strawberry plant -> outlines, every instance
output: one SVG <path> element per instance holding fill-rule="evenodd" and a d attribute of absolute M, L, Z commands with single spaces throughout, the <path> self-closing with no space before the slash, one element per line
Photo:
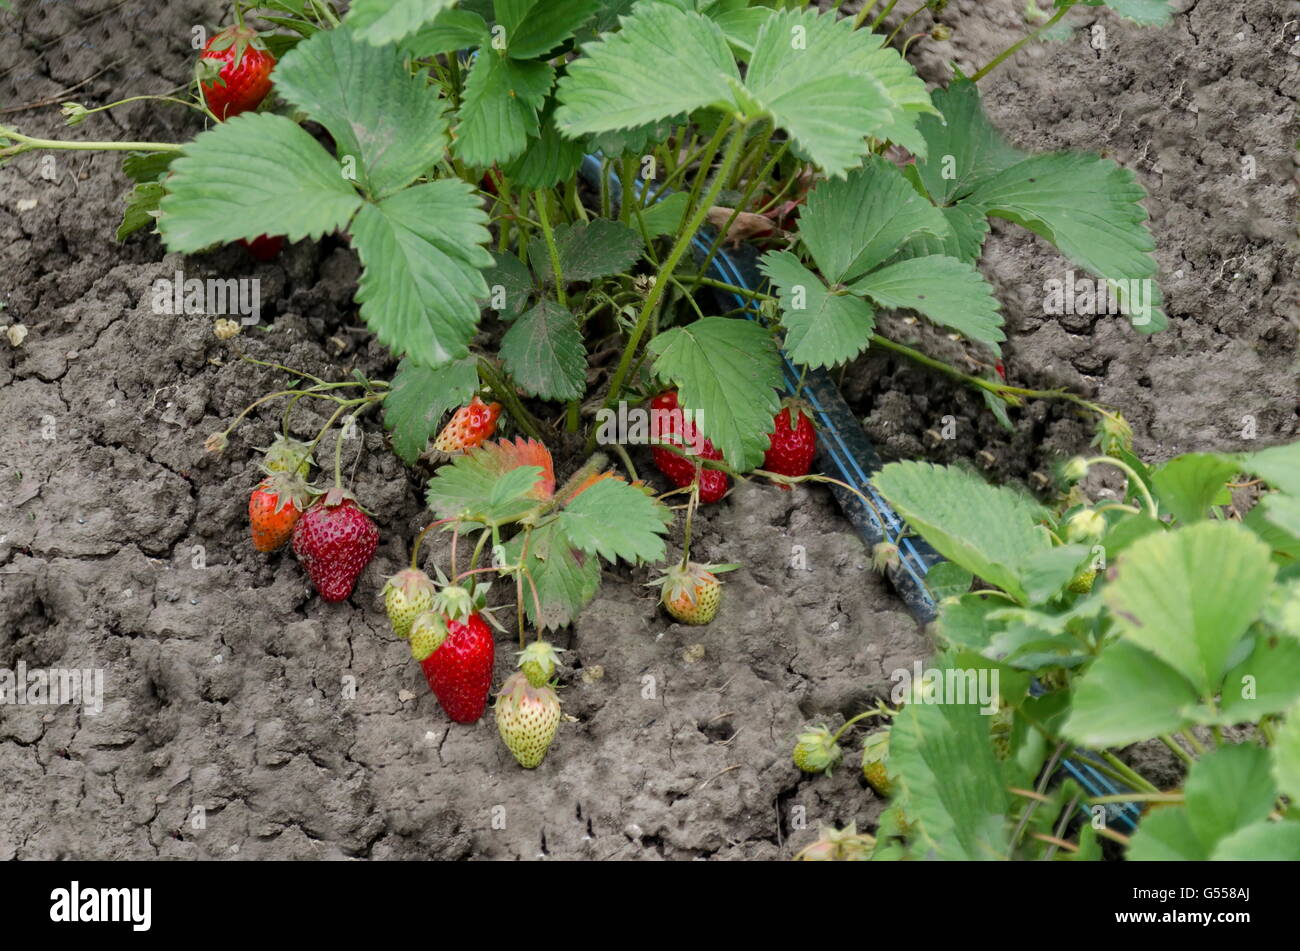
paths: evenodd
<path fill-rule="evenodd" d="M 880 491 L 949 562 L 932 580 L 946 591 L 934 632 L 942 648 L 924 682 L 914 682 L 887 734 L 871 734 L 864 745 L 863 768 L 874 789 L 892 799 L 873 844 L 873 857 L 1096 859 L 1106 839 L 1131 859 L 1300 859 L 1300 772 L 1300 443 L 1251 453 L 1191 453 L 1151 467 L 1124 450 L 1066 465 L 1067 488 L 1054 506 L 1045 506 L 1010 488 L 992 487 L 964 469 L 911 462 L 887 464 L 875 481 Z M 997 671 L 997 714 L 972 703 L 935 701 L 946 677 Z M 1181 782 L 1160 788 L 1125 759 L 1124 749 L 1143 742 L 1161 743 L 1184 768 Z M 1051 786 L 1054 765 L 1075 755 L 1128 790 L 1114 795 L 1093 796 L 1072 779 Z M 1127 479 L 1123 499 L 1096 502 L 1077 483 L 1092 469 L 1115 469 Z M 800 737 L 795 758 L 804 770 L 840 759 L 825 730 Z M 1122 804 L 1136 810 L 1136 832 L 1115 829 L 1113 809 Z M 1239 492 L 1263 491 L 1255 505 L 1243 505 Z"/>
<path fill-rule="evenodd" d="M 288 243 L 342 234 L 358 256 L 357 315 L 394 356 L 393 379 L 327 381 L 290 370 L 291 385 L 256 402 L 208 445 L 221 451 L 240 418 L 271 397 L 333 401 L 337 410 L 299 457 L 305 464 L 330 427 L 377 407 L 398 457 L 438 465 L 425 490 L 436 528 L 451 536 L 452 573 L 429 603 L 428 577 L 405 574 L 384 592 L 395 634 L 406 636 L 452 718 L 478 720 L 490 685 L 491 636 L 465 583 L 492 572 L 514 583 L 520 638 L 570 623 L 598 589 L 601 561 L 660 562 L 673 512 L 639 476 L 623 439 L 606 437 L 609 414 L 631 408 L 669 413 L 651 457 L 674 491 L 687 493 L 686 553 L 662 583 L 667 608 L 691 624 L 710 621 L 721 599 L 714 568 L 689 562 L 690 520 L 698 504 L 718 502 L 736 480 L 760 478 L 778 485 L 833 480 L 810 471 L 818 435 L 797 402 L 783 405 L 784 358 L 801 372 L 844 366 L 872 346 L 896 351 L 979 389 L 1002 421 L 1027 398 L 1066 399 L 1097 415 L 1103 433 L 1123 433 L 1123 418 L 1074 394 L 1012 386 L 1002 378 L 1003 323 L 995 293 L 977 267 L 992 216 L 1026 227 L 1111 288 L 1141 333 L 1165 326 L 1141 187 L 1113 161 L 1089 154 L 1029 154 L 1004 143 L 985 115 L 975 83 L 1026 41 L 932 94 L 880 25 L 895 4 L 866 3 L 852 18 L 794 3 L 739 0 L 355 0 L 343 16 L 325 0 L 237 4 L 234 26 L 215 35 L 196 62 L 192 100 L 151 97 L 200 112 L 207 127 L 184 143 L 40 140 L 0 126 L 0 160 L 40 148 L 126 151 L 123 169 L 135 184 L 118 237 L 153 226 L 167 250 L 192 255 L 235 241 L 270 257 Z M 379 529 L 343 487 L 339 430 L 332 486 L 293 523 L 293 546 L 326 600 L 344 600 L 375 549 Z M 982 348 L 990 372 L 971 376 L 876 331 L 879 310 L 909 310 Z M 1056 581 L 1079 584 L 1074 547 L 1052 552 L 1045 532 L 1022 533 L 1051 566 L 1021 572 L 995 552 L 975 566 L 1026 610 Z M 503 695 L 502 733 L 521 762 L 541 761 L 554 713 L 544 684 L 515 682 Z M 722 281 L 713 265 L 743 238 L 763 236 L 762 289 Z M 256 497 L 258 547 L 278 541 L 291 508 Z M 891 498 L 940 478 L 920 467 L 886 472 Z M 1040 517 L 1029 501 L 1002 501 L 980 517 Z M 1159 3 L 1107 0 L 1120 14 L 1149 17 Z M 69 123 L 91 122 L 97 110 L 66 103 Z M 456 563 L 460 537 L 475 538 L 467 568 Z M 1081 0 L 1059 0 L 1047 30 Z M 906 760 L 906 732 L 896 725 L 894 744 Z M 609 471 L 603 443 L 624 472 Z"/>

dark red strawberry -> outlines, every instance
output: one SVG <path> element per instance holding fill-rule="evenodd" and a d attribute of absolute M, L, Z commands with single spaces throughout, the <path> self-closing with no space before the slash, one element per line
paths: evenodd
<path fill-rule="evenodd" d="M 494 640 L 490 629 L 479 613 L 472 613 L 463 621 L 447 619 L 448 635 L 441 645 L 421 662 L 429 685 L 444 710 L 452 720 L 461 723 L 475 723 L 484 713 L 491 685 L 495 653 Z"/>
<path fill-rule="evenodd" d="M 198 74 L 204 99 L 212 113 L 221 121 L 258 107 L 271 89 L 270 75 L 276 63 L 275 57 L 269 52 L 255 30 L 237 23 L 217 33 L 209 40 L 200 56 Z"/>
<path fill-rule="evenodd" d="M 293 528 L 293 550 L 306 569 L 323 600 L 330 602 L 343 601 L 349 596 L 357 578 L 373 556 L 379 537 L 378 528 L 359 506 L 353 496 L 340 487 L 334 487 L 308 508 Z"/>
<path fill-rule="evenodd" d="M 278 235 L 272 236 L 264 234 L 250 241 L 241 239 L 237 242 L 242 246 L 253 259 L 262 262 L 268 262 L 278 256 L 283 247 L 284 239 Z"/>
<path fill-rule="evenodd" d="M 809 473 L 816 451 L 816 434 L 810 417 L 798 402 L 793 402 L 781 407 L 774 419 L 774 429 L 770 436 L 770 445 L 765 455 L 763 469 L 787 476 L 801 476 Z M 789 486 L 781 486 L 788 490 Z"/>
<path fill-rule="evenodd" d="M 688 449 L 698 444 L 698 432 L 694 424 L 686 421 L 679 409 L 677 391 L 669 390 L 659 394 L 650 401 L 651 411 L 658 411 L 658 440 Z M 655 445 L 651 451 L 655 466 L 677 487 L 689 486 L 694 480 L 696 468 L 692 458 Z M 724 496 L 728 488 L 728 479 L 725 473 L 715 469 L 700 468 L 700 501 L 705 502 L 717 502 Z M 699 457 L 707 460 L 720 461 L 724 456 L 705 438 Z"/>

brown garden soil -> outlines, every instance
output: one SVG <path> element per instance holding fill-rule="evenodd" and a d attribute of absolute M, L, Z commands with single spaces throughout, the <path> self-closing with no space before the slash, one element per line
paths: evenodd
<path fill-rule="evenodd" d="M 830 777 L 804 778 L 789 761 L 794 735 L 807 722 L 835 726 L 889 692 L 889 673 L 929 654 L 929 640 L 868 565 L 869 557 L 825 490 L 742 487 L 699 518 L 697 557 L 745 565 L 727 577 L 721 616 L 705 629 L 672 624 L 657 608 L 647 569 L 609 569 L 596 600 L 554 640 L 565 649 L 562 698 L 570 718 L 540 769 L 522 771 L 497 739 L 490 715 L 472 728 L 450 724 L 384 617 L 377 593 L 424 522 L 420 479 L 388 452 L 375 416 L 344 447 L 356 491 L 381 524 L 381 547 L 347 603 L 322 604 L 291 554 L 257 555 L 247 540 L 246 495 L 258 477 L 253 447 L 267 445 L 279 425 L 278 406 L 254 414 L 220 457 L 203 452 L 203 440 L 284 376 L 238 360 L 241 352 L 339 380 L 354 369 L 386 378 L 394 363 L 355 315 L 356 256 L 338 239 L 292 245 L 272 264 L 255 264 L 237 246 L 189 258 L 166 253 L 154 235 L 112 240 L 127 182 L 111 155 L 58 153 L 51 168 L 29 153 L 0 171 L 0 321 L 28 327 L 23 346 L 0 348 L 0 668 L 104 668 L 105 708 L 0 706 L 0 858 L 785 858 L 811 840 L 818 822 L 873 827 L 882 806 L 850 763 Z M 1281 3 L 1180 0 L 1172 27 L 1142 30 L 1089 7 L 1070 41 L 1028 49 L 981 85 L 991 116 L 1021 148 L 1100 150 L 1134 171 L 1146 189 L 1172 328 L 1156 337 L 1137 336 L 1122 318 L 1043 317 L 1042 284 L 1067 266 L 1049 246 L 1020 228 L 995 226 L 982 262 L 1007 312 L 1006 370 L 1013 383 L 1067 387 L 1122 410 L 1133 423 L 1138 451 L 1156 461 L 1189 450 L 1259 447 L 1297 435 L 1294 91 L 1300 87 L 1300 23 L 1285 27 Z M 221 3 L 18 2 L 18 14 L 0 14 L 0 119 L 47 136 L 185 141 L 197 128 L 187 109 L 130 105 L 66 131 L 55 107 L 21 110 L 31 102 L 72 98 L 91 106 L 138 92 L 164 93 L 187 81 L 192 24 L 217 24 Z M 1025 481 L 1088 444 L 1091 425 L 1056 403 L 1014 411 L 1015 433 L 1001 431 L 976 397 L 914 367 L 872 354 L 847 369 L 843 387 L 885 457 L 972 461 L 998 479 Z M 928 81 L 947 81 L 953 61 L 969 74 L 1019 34 L 1021 0 L 957 0 L 941 15 L 952 41 L 919 41 L 912 56 Z M 182 268 L 187 277 L 259 277 L 264 323 L 227 342 L 216 339 L 210 317 L 154 314 L 150 285 Z M 955 361 L 959 346 L 893 319 L 892 331 Z M 304 407 L 294 416 L 297 434 L 309 437 L 325 420 Z M 513 664 L 511 639 L 498 638 L 497 682 Z M 927 438 L 948 414 L 958 423 L 955 441 Z M 1106 27 L 1106 49 L 1089 45 L 1091 22 Z M 1243 155 L 1256 161 L 1255 179 L 1241 177 Z M 429 549 L 445 565 L 445 542 Z"/>

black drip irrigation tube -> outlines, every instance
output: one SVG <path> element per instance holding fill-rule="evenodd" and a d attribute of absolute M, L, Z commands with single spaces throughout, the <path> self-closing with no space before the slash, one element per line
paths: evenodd
<path fill-rule="evenodd" d="M 939 607 L 924 580 L 930 569 L 944 559 L 926 541 L 909 533 L 908 526 L 871 484 L 871 477 L 883 464 L 862 427 L 826 370 L 812 370 L 802 373 L 782 352 L 784 388 L 792 395 L 797 392 L 812 408 L 818 432 L 817 468 L 853 487 L 872 501 L 868 506 L 859 495 L 842 486 L 827 484 L 844 514 L 871 552 L 878 543 L 889 542 L 897 547 L 898 563 L 886 567 L 886 575 L 914 618 L 923 626 L 936 619 Z M 719 246 L 709 265 L 709 276 L 723 283 L 748 290 L 760 290 L 765 280 L 757 268 L 757 254 L 751 245 L 743 245 L 731 252 Z M 1099 771 L 1100 759 L 1090 752 L 1077 751 L 1061 762 L 1060 769 L 1078 783 L 1091 799 L 1130 792 Z M 616 173 L 604 170 L 600 156 L 588 154 L 583 159 L 579 172 L 592 188 L 607 188 L 613 205 L 621 202 L 622 184 Z M 1132 832 L 1140 816 L 1140 809 L 1132 802 L 1106 804 L 1107 823 Z M 751 320 L 759 317 L 751 299 L 739 293 L 719 290 L 715 292 L 723 304 L 745 312 Z M 716 238 L 716 232 L 706 226 L 692 238 L 692 252 L 697 262 L 704 262 Z M 650 201 L 658 201 L 670 192 L 650 190 Z M 638 196 L 644 192 L 645 182 L 635 179 Z"/>

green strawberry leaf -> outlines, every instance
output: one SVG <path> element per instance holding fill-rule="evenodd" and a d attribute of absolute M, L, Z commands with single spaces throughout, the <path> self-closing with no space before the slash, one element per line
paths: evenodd
<path fill-rule="evenodd" d="M 723 455 L 727 463 L 743 472 L 760 465 L 769 447 L 768 435 L 779 404 L 776 389 L 782 383 L 781 359 L 769 334 L 755 322 L 738 318 L 706 317 L 683 327 L 673 328 L 656 336 L 649 344 L 657 377 L 678 387 L 681 406 L 698 411 L 697 422 L 701 431 Z"/>
<path fill-rule="evenodd" d="M 1168 0 L 1082 0 L 1087 5 L 1095 6 L 1103 4 L 1122 16 L 1144 26 L 1150 25 L 1159 26 L 1167 25 L 1170 21 L 1172 12 Z"/>
<path fill-rule="evenodd" d="M 1115 575 L 1103 592 L 1123 636 L 1154 654 L 1187 678 L 1203 697 L 1209 697 L 1220 685 L 1234 650 L 1259 612 L 1275 572 L 1268 547 L 1242 526 L 1226 522 L 1203 522 L 1171 532 L 1147 535 L 1128 547 L 1113 564 Z"/>
<path fill-rule="evenodd" d="M 874 311 L 868 302 L 844 293 L 832 294 L 822 280 L 801 264 L 795 255 L 787 251 L 771 251 L 760 260 L 760 268 L 773 284 L 781 308 L 781 324 L 786 329 L 785 347 L 792 361 L 810 367 L 831 367 L 848 361 L 867 348 L 874 330 Z"/>
<path fill-rule="evenodd" d="M 926 191 L 938 204 L 947 205 L 970 194 L 976 185 L 1024 159 L 1027 154 L 1008 145 L 984 114 L 977 86 L 968 80 L 957 80 L 946 89 L 940 88 L 933 92 L 931 100 L 942 116 L 922 116 L 917 124 L 926 141 L 927 157 L 915 165 Z"/>
<path fill-rule="evenodd" d="M 689 208 L 689 194 L 685 192 L 673 192 L 645 208 L 633 210 L 633 222 L 647 240 L 664 235 L 677 233 Z"/>
<path fill-rule="evenodd" d="M 1222 682 L 1220 708 L 1217 717 L 1201 717 L 1203 723 L 1225 725 L 1258 721 L 1267 715 L 1281 713 L 1293 705 L 1300 697 L 1300 640 L 1284 636 L 1270 636 L 1262 633 L 1247 639 L 1251 654 L 1227 672 Z"/>
<path fill-rule="evenodd" d="M 170 152 L 147 153 L 133 152 L 127 155 L 122 164 L 123 172 L 137 184 L 159 181 L 166 177 L 173 161 L 176 157 L 176 153 Z"/>
<path fill-rule="evenodd" d="M 1289 710 L 1283 723 L 1275 729 L 1271 752 L 1272 756 L 1272 774 L 1279 791 L 1294 803 L 1300 803 L 1300 704 Z"/>
<path fill-rule="evenodd" d="M 637 232 L 623 223 L 603 218 L 596 218 L 591 221 L 560 225 L 554 233 L 562 274 L 566 283 L 592 280 L 626 271 L 639 259 L 644 250 L 644 242 Z M 543 237 L 535 234 L 529 246 L 529 260 L 540 280 L 553 281 L 549 253 Z"/>
<path fill-rule="evenodd" d="M 571 623 L 596 593 L 600 582 L 600 564 L 598 558 L 584 554 L 571 546 L 559 521 L 547 522 L 528 532 L 521 532 L 505 545 L 505 556 L 511 564 L 517 564 L 524 555 L 524 539 L 529 541 L 523 565 L 532 586 L 525 581 L 524 607 L 528 618 L 537 629 L 555 629 Z M 535 585 L 537 596 L 536 604 L 530 593 Z M 539 615 L 537 603 L 542 607 Z"/>
<path fill-rule="evenodd" d="M 1005 339 L 998 303 L 988 283 L 973 265 L 947 256 L 916 257 L 887 265 L 856 280 L 848 289 L 869 297 L 878 305 L 887 308 L 907 308 L 920 312 L 934 321 L 993 347 Z"/>
<path fill-rule="evenodd" d="M 1173 806 L 1153 810 L 1145 815 L 1133 837 L 1125 858 L 1132 861 L 1205 861 L 1209 856 L 1192 826 L 1185 807 Z"/>
<path fill-rule="evenodd" d="M 496 163 L 509 161 L 524 153 L 531 138 L 539 135 L 539 114 L 554 80 L 554 69 L 546 62 L 510 59 L 487 46 L 479 50 L 466 80 L 453 149 L 461 160 L 476 168 L 486 168 Z"/>
<path fill-rule="evenodd" d="M 1000 763 L 996 760 L 989 738 L 989 717 L 982 715 L 977 703 L 907 703 L 893 724 L 890 734 L 890 771 L 897 771 L 897 797 L 908 817 L 915 822 L 919 847 L 937 858 L 980 860 L 1006 858 L 1010 850 L 1010 831 L 1005 818 L 1011 806 Z"/>
<path fill-rule="evenodd" d="M 425 496 L 429 507 L 439 519 L 454 519 L 498 526 L 511 522 L 536 508 L 544 499 L 545 471 L 540 465 L 522 464 L 514 446 L 508 442 L 487 444 L 456 457 L 450 464 L 442 466 L 428 484 Z"/>
<path fill-rule="evenodd" d="M 1300 822 L 1293 820 L 1281 822 L 1262 821 L 1243 827 L 1220 841 L 1210 858 L 1215 861 L 1300 861 Z"/>
<path fill-rule="evenodd" d="M 1263 479 L 1271 485 L 1293 496 L 1300 496 L 1300 441 L 1287 445 L 1282 445 L 1247 454 L 1241 464 L 1243 469 Z"/>
<path fill-rule="evenodd" d="M 131 234 L 148 225 L 153 226 L 156 222 L 160 203 L 165 193 L 165 189 L 162 183 L 155 181 L 147 181 L 136 185 L 127 200 L 122 219 L 115 236 L 117 241 L 122 241 Z"/>
<path fill-rule="evenodd" d="M 509 56 L 520 59 L 539 57 L 550 52 L 574 35 L 575 31 L 588 21 L 601 5 L 600 0 L 495 0 L 494 6 L 498 24 L 504 28 L 506 47 Z"/>
<path fill-rule="evenodd" d="M 893 257 L 903 243 L 920 231 L 941 237 L 948 233 L 948 225 L 941 213 L 914 189 L 892 164 L 873 155 L 862 170 L 851 173 L 845 179 L 822 181 L 809 193 L 799 219 L 800 237 L 821 272 L 831 284 L 850 282 Z"/>
<path fill-rule="evenodd" d="M 429 437 L 436 433 L 443 416 L 451 409 L 468 403 L 478 388 L 477 361 L 470 357 L 432 368 L 416 364 L 408 359 L 401 362 L 393 379 L 391 389 L 383 403 L 385 429 L 391 430 L 393 451 L 405 462 L 412 464 L 427 447 Z"/>
<path fill-rule="evenodd" d="M 564 139 L 554 125 L 554 112 L 558 104 L 554 98 L 549 98 L 540 116 L 538 137 L 530 139 L 524 153 L 506 165 L 503 170 L 507 178 L 515 188 L 527 190 L 545 190 L 572 178 L 580 165 L 584 152 L 582 143 Z"/>
<path fill-rule="evenodd" d="M 493 254 L 494 263 L 482 272 L 489 289 L 488 305 L 498 312 L 499 316 L 507 322 L 517 318 L 525 309 L 535 289 L 532 274 L 516 255 L 507 250 Z"/>
<path fill-rule="evenodd" d="M 666 3 L 640 3 L 621 23 L 621 29 L 582 47 L 583 55 L 570 63 L 558 89 L 557 127 L 568 137 L 640 127 L 717 103 L 731 103 L 734 87 L 740 83 L 739 73 L 720 26 L 698 13 L 681 11 Z"/>
<path fill-rule="evenodd" d="M 854 31 L 851 21 L 811 10 L 779 12 L 767 19 L 759 29 L 744 82 L 744 95 L 738 100 L 752 99 L 759 113 L 770 115 L 777 126 L 787 130 L 800 150 L 834 178 L 861 164 L 867 149 L 864 136 L 881 134 L 882 128 L 902 116 L 885 85 L 871 73 L 873 48 L 868 31 Z"/>
<path fill-rule="evenodd" d="M 1129 312 L 1130 323 L 1142 332 L 1151 333 L 1167 327 L 1161 291 L 1155 280 L 1157 268 L 1152 252 L 1155 246 L 1146 223 L 1148 215 L 1141 203 L 1146 194 L 1131 172 L 1095 155 L 1072 153 L 1034 155 L 980 182 L 966 200 L 985 209 L 988 214 L 1013 221 L 1055 244 L 1069 260 L 1105 280 Z"/>
<path fill-rule="evenodd" d="M 1184 786 L 1185 806 L 1191 827 L 1208 854 L 1221 840 L 1241 829 L 1267 818 L 1271 811 L 1278 792 L 1272 777 L 1269 751 L 1253 744 L 1243 743 L 1212 750 L 1199 758 L 1190 768 Z"/>
<path fill-rule="evenodd" d="M 1198 698 L 1196 691 L 1183 675 L 1138 646 L 1120 640 L 1106 647 L 1075 688 L 1070 716 L 1063 728 L 1063 734 L 1083 746 L 1103 747 L 1120 746 L 1152 738 L 1191 725 Z"/>
<path fill-rule="evenodd" d="M 1030 497 L 1011 488 L 991 486 L 976 474 L 963 469 L 910 461 L 885 465 L 872 480 L 876 487 L 914 529 L 920 533 L 940 554 L 1007 592 L 1021 604 L 1028 603 L 1026 588 L 1032 573 L 1032 562 L 1052 548 L 1049 535 L 1039 522 L 1047 517 L 1045 509 Z"/>
<path fill-rule="evenodd" d="M 543 300 L 513 322 L 500 343 L 500 357 L 514 381 L 526 394 L 548 400 L 571 400 L 580 397 L 586 389 L 586 351 L 576 315 L 551 300 Z"/>
<path fill-rule="evenodd" d="M 615 478 L 605 478 L 595 482 L 569 501 L 558 517 L 562 530 L 574 547 L 588 554 L 595 554 L 609 562 L 619 558 L 631 563 L 661 561 L 665 556 L 666 550 L 663 536 L 674 517 L 670 509 L 640 489 Z"/>
<path fill-rule="evenodd" d="M 352 240 L 364 267 L 357 294 L 362 316 L 384 344 L 418 363 L 433 367 L 465 356 L 479 317 L 479 301 L 489 296 L 487 285 L 479 269 L 492 265 L 492 256 L 482 247 L 491 237 L 484 226 L 487 218 L 472 187 L 458 180 L 443 180 L 410 187 L 376 204 L 366 203 L 352 225 Z"/>
<path fill-rule="evenodd" d="M 351 155 L 357 163 L 358 180 L 378 199 L 402 189 L 437 162 L 447 146 L 447 125 L 443 115 L 444 103 L 424 77 L 410 75 L 396 46 L 376 47 L 359 40 L 346 28 L 322 31 L 298 46 L 277 65 L 272 78 L 279 94 L 325 126 L 333 136 L 340 161 Z"/>
<path fill-rule="evenodd" d="M 381 45 L 400 40 L 418 30 L 454 4 L 456 0 L 352 0 L 346 20 L 347 25 L 354 29 L 358 37 L 372 44 Z"/>
<path fill-rule="evenodd" d="M 401 46 L 417 59 L 430 58 L 440 54 L 453 53 L 486 45 L 491 41 L 490 29 L 483 17 L 469 10 L 447 9 L 437 15 L 433 20 L 402 42 Z"/>
<path fill-rule="evenodd" d="M 1218 502 L 1226 492 L 1225 483 L 1242 470 L 1240 457 L 1222 454 L 1190 453 L 1178 457 L 1152 470 L 1151 481 L 1158 502 L 1183 525 L 1206 519 L 1212 506 L 1218 504 L 1230 504 L 1230 499 Z"/>
<path fill-rule="evenodd" d="M 167 183 L 168 194 L 162 199 L 159 227 L 168 250 L 190 254 L 212 245 L 267 235 L 283 235 L 291 241 L 318 237 L 346 226 L 363 201 L 354 188 L 343 176 L 339 165 L 308 133 L 287 118 L 267 113 L 244 113 L 199 134 L 172 163 L 172 174 Z"/>

